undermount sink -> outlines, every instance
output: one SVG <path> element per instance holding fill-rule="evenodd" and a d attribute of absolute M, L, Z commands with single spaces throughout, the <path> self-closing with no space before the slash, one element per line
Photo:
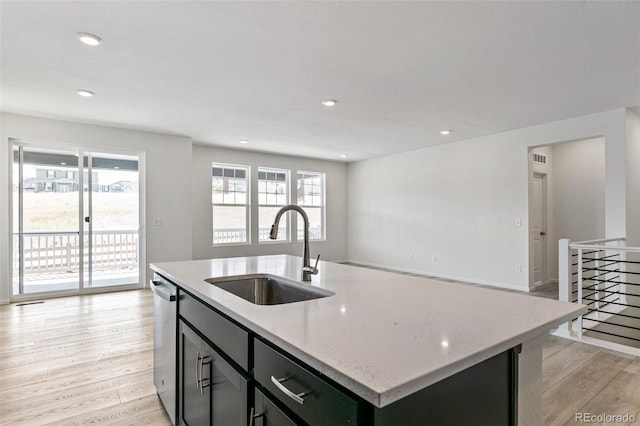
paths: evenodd
<path fill-rule="evenodd" d="M 266 274 L 251 275 L 206 279 L 205 281 L 233 294 L 256 305 L 271 305 L 292 303 L 326 297 L 335 294 L 326 290 L 308 287 L 310 288 L 303 287 L 305 284 L 296 283 L 277 276 Z"/>

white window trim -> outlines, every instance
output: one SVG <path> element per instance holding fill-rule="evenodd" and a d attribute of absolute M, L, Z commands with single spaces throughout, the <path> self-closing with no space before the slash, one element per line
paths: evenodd
<path fill-rule="evenodd" d="M 326 173 L 317 171 L 301 170 L 296 170 L 296 206 L 297 204 L 297 174 L 317 174 L 322 175 L 322 197 L 321 216 L 322 237 L 318 239 L 310 239 L 310 241 L 321 242 L 327 241 L 327 222 L 326 218 L 327 206 L 326 187 L 327 187 L 326 177 Z M 298 239 L 297 229 L 297 225 L 296 223 L 295 236 L 295 241 L 300 242 L 305 239 Z M 298 206 L 303 208 L 308 207 L 317 208 L 316 206 Z M 300 218 L 297 219 L 301 220 Z"/>
<path fill-rule="evenodd" d="M 243 246 L 248 246 L 252 245 L 251 218 L 252 214 L 251 201 L 251 166 L 239 164 L 225 163 L 212 162 L 211 167 L 212 172 L 214 167 L 227 168 L 242 168 L 246 170 L 246 174 L 245 178 L 247 182 L 246 203 L 242 204 L 216 203 L 215 204 L 211 198 L 212 213 L 211 230 L 212 246 L 216 248 L 222 247 Z M 239 207 L 244 206 L 246 211 L 245 217 L 246 237 L 246 242 L 240 242 L 216 243 L 214 239 L 214 232 L 213 223 L 214 225 L 213 210 L 213 206 L 228 207 Z M 211 195 L 213 198 L 213 193 Z"/>
<path fill-rule="evenodd" d="M 266 167 L 258 166 L 256 176 L 256 186 L 258 186 L 260 181 L 259 174 L 262 171 L 268 171 L 280 173 L 283 172 L 286 174 L 286 179 L 287 195 L 285 203 L 284 205 L 276 204 L 260 204 L 259 199 L 260 192 L 256 191 L 257 200 L 257 207 L 256 214 L 258 218 L 257 223 L 258 228 L 257 239 L 259 245 L 289 244 L 293 242 L 292 235 L 292 216 L 291 212 L 284 213 L 287 217 L 286 236 L 285 240 L 273 240 L 269 239 L 265 240 L 260 240 L 260 227 L 259 220 L 261 207 L 278 207 L 280 208 L 291 203 L 292 183 L 291 174 L 291 170 L 271 167 Z"/>

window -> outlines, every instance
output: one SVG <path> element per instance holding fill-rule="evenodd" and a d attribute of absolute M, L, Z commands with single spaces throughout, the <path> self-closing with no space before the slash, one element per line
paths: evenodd
<path fill-rule="evenodd" d="M 72 180 L 74 179 L 74 172 L 72 171 L 67 171 L 66 174 L 67 179 Z"/>
<path fill-rule="evenodd" d="M 55 178 L 55 171 L 53 170 L 47 170 L 46 173 L 46 177 L 49 178 Z"/>
<path fill-rule="evenodd" d="M 213 244 L 241 244 L 250 242 L 249 233 L 250 226 L 249 179 L 249 166 L 243 166 L 212 163 L 212 199 L 213 221 Z"/>
<path fill-rule="evenodd" d="M 270 229 L 278 210 L 283 206 L 289 203 L 288 179 L 289 175 L 289 170 L 258 168 L 258 193 L 259 235 L 259 242 L 273 241 L 269 239 Z M 288 213 L 283 215 L 279 223 L 278 233 L 278 237 L 276 241 L 289 241 Z"/>
<path fill-rule="evenodd" d="M 320 240 L 325 238 L 325 175 L 324 173 L 297 171 L 297 204 L 304 209 L 310 221 L 309 238 L 313 240 Z M 304 222 L 298 218 L 297 235 L 297 239 L 301 241 L 304 237 Z"/>

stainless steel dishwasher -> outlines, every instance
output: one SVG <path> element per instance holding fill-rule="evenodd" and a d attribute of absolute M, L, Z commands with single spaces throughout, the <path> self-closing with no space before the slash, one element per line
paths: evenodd
<path fill-rule="evenodd" d="M 154 364 L 153 368 L 154 382 L 157 392 L 173 424 L 176 424 L 176 408 L 177 397 L 176 386 L 177 382 L 176 365 L 177 311 L 177 290 L 176 286 L 159 275 L 154 273 L 154 279 L 149 283 L 154 294 Z"/>

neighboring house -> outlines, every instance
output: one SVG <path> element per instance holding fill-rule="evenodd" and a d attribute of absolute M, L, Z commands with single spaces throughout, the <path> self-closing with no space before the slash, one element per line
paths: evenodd
<path fill-rule="evenodd" d="M 40 192 L 57 192 L 61 193 L 78 191 L 79 186 L 78 179 L 78 172 L 66 169 L 44 168 L 36 168 L 36 176 L 24 179 L 24 187 L 25 191 Z M 92 172 L 92 186 L 94 190 L 99 190 L 98 172 Z M 89 187 L 85 182 L 85 190 Z"/>
<path fill-rule="evenodd" d="M 138 183 L 129 181 L 118 181 L 108 185 L 100 185 L 100 192 L 138 192 Z"/>

